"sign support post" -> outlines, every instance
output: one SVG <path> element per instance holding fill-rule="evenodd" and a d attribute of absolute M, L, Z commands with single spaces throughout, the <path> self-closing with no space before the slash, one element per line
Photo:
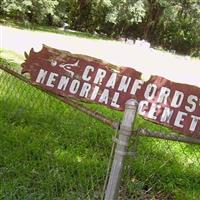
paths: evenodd
<path fill-rule="evenodd" d="M 137 111 L 138 103 L 135 99 L 131 99 L 126 102 L 124 116 L 120 127 L 119 134 L 119 138 L 115 140 L 117 144 L 116 146 L 115 153 L 111 170 L 110 175 L 105 194 L 105 196 L 104 200 L 117 200 L 120 185 L 121 177 L 122 172 L 124 163 L 124 157 L 128 154 L 127 149 L 128 151 L 128 143 L 131 136 L 132 130 L 132 125 L 135 119 L 135 118 Z"/>

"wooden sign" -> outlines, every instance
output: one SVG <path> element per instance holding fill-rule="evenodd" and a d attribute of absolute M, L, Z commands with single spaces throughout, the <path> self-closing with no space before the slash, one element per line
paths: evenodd
<path fill-rule="evenodd" d="M 195 86 L 171 82 L 163 77 L 153 76 L 147 81 L 143 81 L 141 73 L 131 68 L 123 67 L 118 67 L 98 59 L 82 55 L 74 54 L 45 46 L 43 48 L 38 54 L 32 48 L 28 56 L 25 52 L 26 60 L 22 65 L 22 73 L 30 73 L 30 78 L 32 83 L 38 85 L 51 92 L 61 96 L 70 96 L 79 99 L 83 99 L 92 102 L 99 103 L 116 110 L 123 111 L 125 107 L 125 102 L 134 97 L 139 103 L 139 114 L 151 121 L 171 127 L 175 130 L 193 137 L 200 138 L 200 88 Z"/>

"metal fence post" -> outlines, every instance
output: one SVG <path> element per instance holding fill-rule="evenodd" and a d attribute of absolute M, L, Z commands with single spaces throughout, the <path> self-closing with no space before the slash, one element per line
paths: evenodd
<path fill-rule="evenodd" d="M 124 158 L 126 156 L 127 152 L 129 139 L 131 135 L 132 131 L 132 125 L 134 121 L 136 115 L 138 104 L 137 100 L 131 99 L 126 102 L 124 115 L 120 128 L 119 133 L 119 137 L 120 138 L 116 139 L 117 144 L 116 147 L 112 166 L 109 179 L 106 190 L 104 200 L 117 200 L 118 196 L 121 178 L 122 170 L 123 170 Z"/>

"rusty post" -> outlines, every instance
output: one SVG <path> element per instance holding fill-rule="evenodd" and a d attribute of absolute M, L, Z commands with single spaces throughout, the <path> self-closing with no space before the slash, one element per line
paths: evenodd
<path fill-rule="evenodd" d="M 105 194 L 105 196 L 104 200 L 117 200 L 118 196 L 121 178 L 124 162 L 124 158 L 127 154 L 128 147 L 128 143 L 132 133 L 132 126 L 136 115 L 138 104 L 137 100 L 131 99 L 126 102 L 124 115 L 120 128 L 119 133 L 119 137 L 120 138 L 116 139 L 117 144 L 116 146 L 115 153 L 111 170 L 110 175 Z"/>

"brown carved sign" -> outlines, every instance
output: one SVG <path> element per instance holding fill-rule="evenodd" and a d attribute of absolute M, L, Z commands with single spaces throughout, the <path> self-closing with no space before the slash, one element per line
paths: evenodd
<path fill-rule="evenodd" d="M 98 59 L 86 56 L 74 54 L 45 46 L 43 48 L 38 54 L 32 48 L 29 55 L 25 54 L 26 60 L 22 65 L 22 73 L 30 73 L 31 81 L 34 84 L 38 85 L 47 90 L 61 96 L 71 96 L 78 99 L 83 99 L 91 102 L 95 102 L 117 110 L 123 111 L 127 100 L 133 98 L 137 99 L 139 103 L 139 114 L 150 120 L 163 125 L 172 127 L 175 130 L 196 138 L 200 138 L 200 88 L 190 85 L 175 83 L 161 77 L 153 76 L 146 82 L 141 79 L 141 73 L 131 68 L 115 66 Z"/>

